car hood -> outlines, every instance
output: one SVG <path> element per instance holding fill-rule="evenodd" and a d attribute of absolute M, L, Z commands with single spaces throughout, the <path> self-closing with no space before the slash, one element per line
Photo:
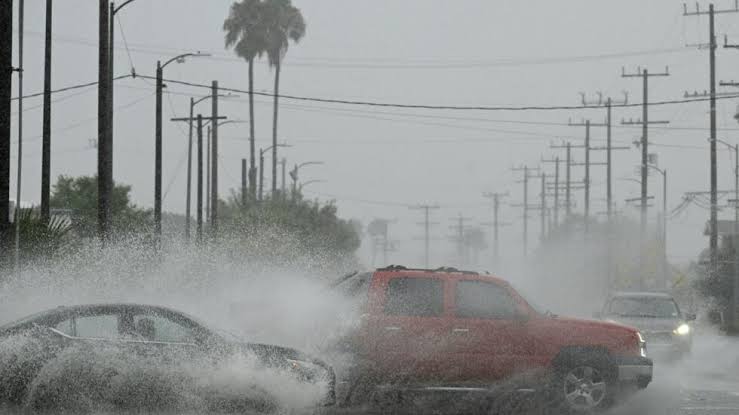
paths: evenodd
<path fill-rule="evenodd" d="M 631 332 L 634 331 L 634 327 L 627 324 L 615 321 L 611 321 L 593 320 L 556 316 L 552 320 L 555 324 L 559 326 L 577 330 L 584 330 L 601 329 L 610 330 L 627 331 Z"/>
<path fill-rule="evenodd" d="M 260 360 L 266 363 L 279 364 L 283 364 L 286 359 L 306 361 L 318 360 L 296 349 L 288 347 L 269 344 L 244 342 L 239 345 L 244 352 L 256 355 Z"/>
<path fill-rule="evenodd" d="M 618 323 L 634 327 L 642 331 L 673 331 L 682 321 L 678 318 L 662 318 L 640 317 L 632 317 L 612 316 L 607 318 L 608 321 L 614 321 Z"/>

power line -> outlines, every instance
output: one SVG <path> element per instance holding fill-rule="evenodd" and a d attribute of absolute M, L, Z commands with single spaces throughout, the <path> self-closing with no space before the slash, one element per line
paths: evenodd
<path fill-rule="evenodd" d="M 369 101 L 334 99 L 283 94 L 278 94 L 277 98 L 299 101 L 317 102 L 346 105 L 415 109 L 470 111 L 541 111 L 564 110 L 603 109 L 602 107 L 589 105 L 537 106 L 464 106 L 396 103 Z M 705 102 L 710 98 L 701 97 L 670 100 L 656 101 L 647 103 L 648 106 L 658 106 L 699 102 Z M 186 81 L 166 79 L 164 82 L 198 88 L 210 88 L 209 85 Z M 626 103 L 612 106 L 622 108 L 643 107 L 643 103 Z M 221 91 L 247 94 L 249 91 L 235 88 L 221 87 Z M 739 93 L 715 98 L 720 99 L 730 99 L 739 98 Z M 252 92 L 259 96 L 274 97 L 273 93 L 259 92 Z M 146 75 L 136 75 L 139 77 L 152 80 L 156 78 Z"/>

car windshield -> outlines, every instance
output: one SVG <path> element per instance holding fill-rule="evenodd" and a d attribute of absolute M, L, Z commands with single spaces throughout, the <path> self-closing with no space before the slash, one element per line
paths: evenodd
<path fill-rule="evenodd" d="M 629 317 L 675 318 L 679 317 L 679 311 L 674 301 L 670 298 L 640 297 L 620 297 L 612 300 L 609 307 L 608 314 Z"/>

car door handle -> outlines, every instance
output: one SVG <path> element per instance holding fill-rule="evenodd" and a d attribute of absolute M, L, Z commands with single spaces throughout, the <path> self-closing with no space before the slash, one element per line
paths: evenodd
<path fill-rule="evenodd" d="M 464 334 L 469 333 L 470 330 L 466 328 L 454 328 L 452 331 L 452 333 L 459 334 Z"/>
<path fill-rule="evenodd" d="M 401 329 L 400 327 L 394 326 L 388 326 L 384 328 L 387 331 L 400 331 Z"/>

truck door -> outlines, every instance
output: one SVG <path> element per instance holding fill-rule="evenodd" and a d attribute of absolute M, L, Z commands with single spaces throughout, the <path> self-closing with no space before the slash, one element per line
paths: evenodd
<path fill-rule="evenodd" d="M 454 298 L 451 333 L 452 358 L 461 369 L 460 378 L 469 381 L 491 382 L 505 378 L 513 374 L 522 365 L 520 361 L 525 355 L 527 337 L 525 331 L 526 317 L 506 286 L 493 281 L 469 279 L 455 279 L 453 288 Z"/>
<path fill-rule="evenodd" d="M 372 360 L 382 374 L 398 381 L 419 381 L 438 380 L 443 377 L 444 373 L 446 343 L 450 327 L 445 310 L 444 280 L 430 276 L 413 276 L 393 275 L 385 279 L 381 279 L 373 289 L 379 291 L 380 300 L 376 303 L 372 316 L 368 321 L 370 336 L 375 342 Z"/>

